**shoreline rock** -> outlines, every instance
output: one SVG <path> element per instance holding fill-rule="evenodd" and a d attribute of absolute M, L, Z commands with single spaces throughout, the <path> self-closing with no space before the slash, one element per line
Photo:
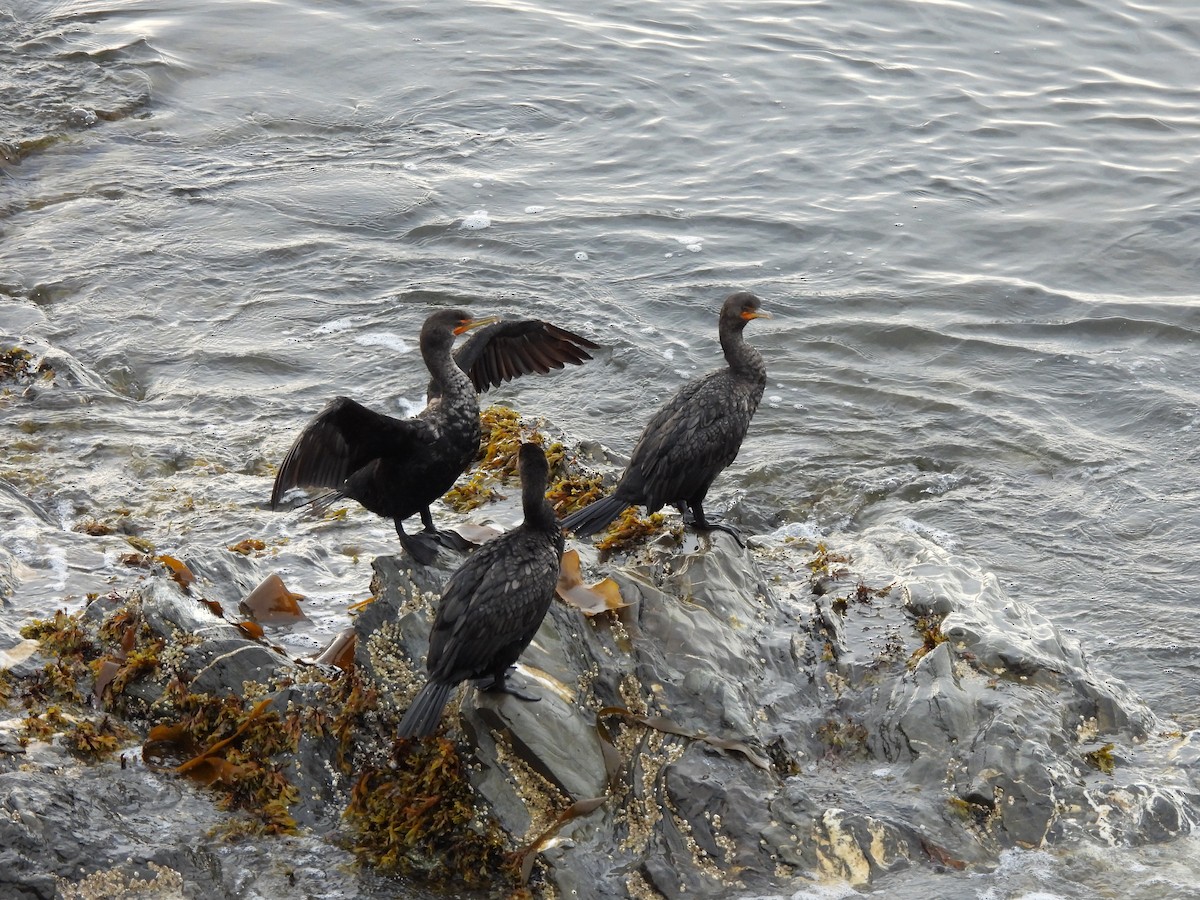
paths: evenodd
<path fill-rule="evenodd" d="M 666 534 L 602 564 L 591 546 L 579 547 L 585 571 L 613 577 L 627 607 L 593 616 L 557 601 L 519 664 L 515 683 L 542 696 L 537 704 L 463 688 L 444 715 L 444 736 L 422 746 L 393 740 L 394 727 L 423 679 L 423 656 L 440 586 L 455 564 L 450 552 L 437 568 L 411 570 L 397 556 L 376 559 L 372 602 L 355 616 L 353 667 L 302 665 L 225 619 L 166 576 L 149 576 L 128 596 L 97 598 L 73 621 L 81 654 L 67 667 L 60 634 L 44 632 L 42 650 L 8 672 L 10 715 L 54 666 L 75 677 L 78 700 L 94 694 L 96 663 L 106 659 L 130 676 L 105 708 L 142 737 L 152 766 L 78 762 L 67 750 L 73 720 L 101 716 L 50 692 L 36 720 L 58 735 L 47 745 L 17 718 L 0 747 L 0 836 L 7 889 L 44 897 L 54 880 L 120 867 L 125 856 L 101 847 L 111 794 L 148 821 L 170 814 L 161 792 L 198 791 L 173 766 L 211 777 L 216 798 L 243 813 L 210 812 L 151 837 L 129 877 L 149 877 L 148 862 L 182 873 L 187 896 L 215 896 L 228 878 L 219 847 L 266 861 L 274 842 L 301 842 L 320 864 L 348 861 L 347 845 L 414 878 L 446 879 L 441 848 L 454 847 L 456 866 L 506 865 L 516 890 L 524 862 L 536 894 L 667 898 L 792 891 L 831 878 L 862 887 L 913 865 L 949 872 L 992 867 L 1007 848 L 1052 846 L 1074 840 L 1128 844 L 1171 840 L 1200 822 L 1196 737 L 1172 731 L 1124 686 L 1095 672 L 1081 648 L 971 563 L 911 534 L 879 527 L 839 541 L 839 553 L 776 540 L 745 551 L 726 535 Z M 433 796 L 424 779 L 446 770 L 437 792 L 461 798 L 453 814 L 396 799 Z M 86 820 L 89 834 L 76 853 L 45 850 L 44 833 L 75 834 Z M 184 864 L 183 849 L 203 822 L 205 865 Z M 95 782 L 97 799 L 54 791 L 63 778 Z M 371 867 L 344 878 L 344 891 L 370 893 Z M 64 726 L 50 725 L 50 700 L 70 713 Z M 395 843 L 396 814 L 416 839 Z M 284 833 L 225 845 L 227 835 Z"/>

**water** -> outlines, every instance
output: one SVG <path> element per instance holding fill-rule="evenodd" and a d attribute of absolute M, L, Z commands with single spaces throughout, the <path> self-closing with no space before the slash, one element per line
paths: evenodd
<path fill-rule="evenodd" d="M 439 3 L 19 2 L 0 17 L 0 331 L 5 341 L 48 353 L 60 371 L 58 387 L 0 399 L 1 575 L 16 583 L 3 614 L 9 624 L 131 581 L 122 534 L 91 536 L 75 530 L 90 517 L 138 534 L 195 567 L 214 594 L 244 589 L 270 570 L 310 597 L 313 625 L 281 638 L 300 652 L 342 628 L 345 605 L 366 596 L 370 558 L 396 549 L 389 525 L 357 511 L 336 525 L 266 511 L 271 469 L 307 418 L 336 393 L 404 414 L 420 404 L 424 385 L 413 337 L 429 306 L 455 303 L 480 313 L 543 316 L 605 344 L 593 365 L 496 391 L 495 399 L 627 453 L 650 410 L 685 378 L 716 365 L 715 308 L 732 288 L 755 290 L 777 317 L 747 331 L 768 362 L 771 380 L 745 449 L 709 500 L 753 532 L 793 525 L 819 534 L 895 521 L 974 559 L 1085 645 L 1095 664 L 1132 685 L 1162 716 L 1199 726 L 1200 629 L 1192 612 L 1200 562 L 1195 432 L 1200 425 L 1196 232 L 1200 225 L 1199 8 L 1182 2 L 907 2 Z M 1080 862 L 1044 854 L 1045 881 L 1021 881 L 1012 866 L 959 883 L 966 896 L 1072 896 Z M 1197 874 L 1182 844 L 1123 853 L 1182 891 Z M 1095 881 L 1125 895 L 1147 877 L 1131 863 Z M 251 536 L 266 541 L 265 554 L 237 568 L 223 548 Z M 939 890 L 934 875 L 911 873 L 913 896 Z"/>

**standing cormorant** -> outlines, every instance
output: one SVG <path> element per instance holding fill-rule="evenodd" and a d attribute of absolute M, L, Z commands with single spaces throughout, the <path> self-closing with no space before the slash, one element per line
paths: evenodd
<path fill-rule="evenodd" d="M 326 488 L 310 502 L 317 510 L 348 496 L 378 515 L 393 519 L 402 546 L 417 563 L 427 565 L 435 559 L 439 534 L 433 522 L 429 505 L 442 496 L 473 461 L 480 445 L 480 412 L 476 393 L 520 375 L 560 368 L 566 363 L 579 364 L 591 358 L 584 348 L 595 349 L 596 343 L 540 320 L 497 321 L 493 318 L 476 319 L 461 310 L 441 310 L 427 317 L 420 334 L 420 351 L 431 376 L 425 409 L 410 419 L 400 419 L 378 413 L 346 397 L 335 397 L 299 434 L 277 471 L 270 502 L 275 509 L 285 492 L 294 487 Z M 425 530 L 421 535 L 408 535 L 402 521 L 419 512 Z M 486 325 L 465 343 L 452 356 L 451 349 L 456 335 Z"/>
<path fill-rule="evenodd" d="M 414 699 L 397 729 L 400 738 L 426 737 L 436 730 L 442 711 L 456 685 L 466 680 L 489 679 L 479 689 L 506 692 L 525 700 L 536 700 L 506 685 L 508 671 L 536 634 L 554 596 L 564 544 L 563 535 L 551 506 L 545 497 L 549 467 L 540 446 L 526 443 L 520 447 L 519 463 L 524 521 L 514 529 L 490 541 L 472 553 L 446 583 L 430 635 L 427 665 L 429 680 Z"/>
<path fill-rule="evenodd" d="M 734 529 L 707 520 L 701 505 L 715 477 L 735 459 L 766 385 L 766 370 L 761 355 L 744 340 L 743 329 L 750 320 L 771 317 L 759 309 L 761 300 L 749 292 L 734 293 L 724 301 L 719 318 L 719 338 L 728 366 L 685 384 L 649 421 L 635 447 L 629 463 L 613 493 L 565 517 L 561 527 L 583 537 L 604 528 L 627 507 L 642 504 L 651 513 L 673 503 L 686 516 L 690 507 L 694 527 L 701 529 L 720 528 L 738 537 Z"/>

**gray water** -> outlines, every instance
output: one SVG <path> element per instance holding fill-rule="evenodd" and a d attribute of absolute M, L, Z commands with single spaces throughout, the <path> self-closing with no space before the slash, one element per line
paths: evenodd
<path fill-rule="evenodd" d="M 268 543 L 261 565 L 309 597 L 310 625 L 278 637 L 297 653 L 318 647 L 345 625 L 345 606 L 366 596 L 372 556 L 397 550 L 391 526 L 356 509 L 333 525 L 266 509 L 271 472 L 299 428 L 331 395 L 344 394 L 400 414 L 418 408 L 425 383 L 413 337 L 430 306 L 551 319 L 605 345 L 588 367 L 504 388 L 493 399 L 626 453 L 651 409 L 684 379 L 718 364 L 714 311 L 730 289 L 754 290 L 776 317 L 747 329 L 767 361 L 771 381 L 741 456 L 709 496 L 749 533 L 823 535 L 895 522 L 974 560 L 1082 643 L 1095 663 L 1184 727 L 1200 726 L 1200 628 L 1193 614 L 1200 559 L 1197 485 L 1200 181 L 1200 7 L 1185 2 L 745 2 L 597 3 L 35 2 L 0 8 L 0 337 L 51 358 L 60 374 L 55 387 L 0 396 L 0 545 L 12 588 L 0 615 L 10 625 L 132 581 L 122 536 L 75 531 L 88 517 L 136 532 L 223 588 L 245 587 L 207 560 L 248 536 Z M 947 880 L 917 871 L 879 889 L 895 896 L 1169 896 L 1196 890 L 1193 841 L 1158 848 L 1017 852 L 996 871 Z"/>

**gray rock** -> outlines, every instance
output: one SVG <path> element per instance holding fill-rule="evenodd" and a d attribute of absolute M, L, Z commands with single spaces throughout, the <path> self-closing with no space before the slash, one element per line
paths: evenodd
<path fill-rule="evenodd" d="M 604 786 L 596 712 L 617 705 L 667 731 L 617 717 L 604 719 L 622 761 L 607 809 L 565 828 L 575 845 L 550 854 L 546 877 L 563 891 L 587 882 L 598 896 L 624 896 L 630 871 L 664 896 L 722 896 L 737 890 L 782 889 L 790 879 L 814 871 L 864 885 L 901 867 L 988 863 L 1007 847 L 1040 847 L 1080 832 L 1101 840 L 1118 831 L 1125 840 L 1169 839 L 1198 821 L 1190 767 L 1121 762 L 1115 777 L 1090 766 L 1085 753 L 1108 742 L 1136 747 L 1162 729 L 1152 713 L 1124 688 L 1092 673 L 1082 650 L 1026 604 L 1005 595 L 994 578 L 909 533 L 879 532 L 851 542 L 855 577 L 820 577 L 820 594 L 788 568 L 788 554 L 745 552 L 723 534 L 659 540 L 618 563 L 598 566 L 591 548 L 581 548 L 589 569 L 615 578 L 630 606 L 620 615 L 588 620 L 575 609 L 556 604 L 521 663 L 539 674 L 525 685 L 542 688 L 542 704 L 481 697 L 469 689 L 448 712 L 450 734 L 461 734 L 481 765 L 474 780 L 510 832 L 523 835 L 531 825 L 527 807 L 546 803 L 545 790 L 505 777 L 514 757 L 554 788 L 559 808 Z M 398 643 L 410 657 L 409 675 L 419 681 L 429 614 L 420 607 L 436 595 L 436 581 L 415 585 L 382 560 L 378 568 L 379 616 L 404 608 Z M 764 770 L 752 761 L 766 755 L 775 763 Z"/>
<path fill-rule="evenodd" d="M 1176 735 L 1125 687 L 1093 670 L 1083 649 L 972 563 L 907 532 L 878 528 L 832 541 L 849 561 L 812 560 L 785 541 L 761 538 L 747 551 L 723 533 L 659 537 L 630 554 L 601 563 L 590 546 L 579 547 L 588 578 L 614 577 L 628 607 L 590 619 L 565 603 L 555 602 L 513 676 L 519 686 L 542 696 L 537 704 L 462 688 L 445 713 L 444 733 L 457 742 L 482 802 L 520 846 L 578 801 L 604 797 L 604 804 L 562 824 L 536 875 L 561 895 L 625 898 L 653 891 L 670 898 L 788 892 L 818 876 L 865 887 L 906 866 L 940 870 L 992 866 L 1005 849 L 1080 840 L 1102 844 L 1170 841 L 1200 823 L 1200 739 Z M 139 867 L 152 861 L 183 873 L 195 896 L 291 891 L 271 866 L 252 876 L 245 868 L 278 843 L 216 853 L 210 844 L 190 848 L 181 835 L 128 834 L 137 816 L 154 817 L 168 801 L 203 807 L 203 796 L 176 778 L 90 766 L 66 788 L 35 759 L 0 779 L 0 883 L 15 896 L 51 896 L 52 879 L 122 864 L 116 846 Z M 316 884 L 344 854 L 334 846 L 356 770 L 393 764 L 395 726 L 423 679 L 429 629 L 442 585 L 461 557 L 445 551 L 435 567 L 413 570 L 395 556 L 375 560 L 374 601 L 356 616 L 355 679 L 377 699 L 354 718 L 353 771 L 335 764 L 340 747 L 332 733 L 304 734 L 286 773 L 300 793 L 291 813 L 310 831 L 287 846 L 302 848 L 311 864 L 294 869 Z M 254 641 L 163 578 L 147 578 L 134 598 L 97 599 L 84 617 L 95 628 L 123 602 L 138 602 L 149 626 L 175 649 L 173 667 L 197 691 L 267 696 L 281 716 L 335 715 L 330 689 L 270 646 Z M 360 873 L 338 888 L 350 897 L 365 884 Z M 195 821 L 217 821 L 221 814 L 205 807 Z"/>

